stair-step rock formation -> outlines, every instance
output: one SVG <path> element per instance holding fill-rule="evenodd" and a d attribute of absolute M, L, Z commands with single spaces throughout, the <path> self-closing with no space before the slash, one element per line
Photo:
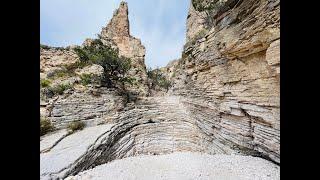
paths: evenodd
<path fill-rule="evenodd" d="M 113 113 L 116 113 L 124 108 L 124 101 L 121 96 L 117 95 L 115 91 L 111 91 L 106 88 L 99 88 L 94 91 L 98 95 L 94 95 L 92 91 L 82 92 L 74 92 L 68 96 L 60 97 L 50 106 L 52 106 L 49 112 L 50 119 L 54 125 L 58 128 L 63 128 L 67 126 L 69 122 L 76 121 L 81 121 L 85 122 L 88 126 L 92 126 L 97 125 L 104 122 L 106 117 Z"/>
<path fill-rule="evenodd" d="M 159 155 L 177 152 L 200 152 L 208 154 L 245 154 L 242 149 L 229 146 L 228 142 L 222 138 L 217 137 L 213 128 L 215 122 L 200 120 L 194 117 L 188 109 L 189 104 L 185 100 L 180 97 L 174 96 L 166 96 L 162 97 L 150 97 L 141 99 L 135 104 L 129 107 L 122 113 L 120 113 L 110 120 L 108 124 L 95 127 L 95 133 L 89 128 L 67 137 L 60 142 L 48 152 L 42 153 L 42 161 L 46 162 L 50 160 L 50 164 L 42 164 L 43 171 L 41 175 L 45 177 L 49 174 L 51 178 L 57 177 L 64 178 L 70 175 L 75 175 L 81 172 L 112 161 L 118 159 L 134 156 L 143 155 Z M 73 145 L 69 144 L 88 135 L 87 131 L 93 132 L 96 139 L 92 139 L 87 144 L 83 143 L 82 147 L 87 147 L 87 149 L 75 154 L 71 160 L 67 152 L 79 151 L 77 143 Z M 232 133 L 235 138 L 242 142 L 243 140 L 236 136 L 240 129 Z M 228 133 L 228 129 L 219 134 L 225 137 Z M 61 164 L 61 159 L 68 158 L 69 160 Z M 245 134 L 245 128 L 241 131 Z"/>
<path fill-rule="evenodd" d="M 161 155 L 179 152 L 199 152 L 212 155 L 219 154 L 232 154 L 258 156 L 273 162 L 275 175 L 268 176 L 269 172 L 262 173 L 263 179 L 276 179 L 280 162 L 280 118 L 279 114 L 280 106 L 279 96 L 280 66 L 279 49 L 280 45 L 279 22 L 279 1 L 273 0 L 218 0 L 207 0 L 203 1 L 195 0 L 190 3 L 190 10 L 187 21 L 187 42 L 184 49 L 182 58 L 172 62 L 166 67 L 161 69 L 173 84 L 165 96 L 144 97 L 148 89 L 145 84 L 146 78 L 144 59 L 145 50 L 140 41 L 129 35 L 128 8 L 126 3 L 121 3 L 107 27 L 102 30 L 101 37 L 104 43 L 111 43 L 119 49 L 121 55 L 132 58 L 135 64 L 131 73 L 140 80 L 140 87 L 131 87 L 140 95 L 135 102 L 127 103 L 115 90 L 102 87 L 94 87 L 84 88 L 79 86 L 63 94 L 41 102 L 41 112 L 57 126 L 64 130 L 67 123 L 74 120 L 81 120 L 94 127 L 88 127 L 83 130 L 70 134 L 63 130 L 41 137 L 40 148 L 41 167 L 40 178 L 45 179 L 82 178 L 82 174 L 89 173 L 88 178 L 95 178 L 96 173 L 107 169 L 108 164 L 115 160 L 142 155 Z M 66 57 L 73 50 L 51 50 L 45 49 L 40 57 L 49 57 L 41 61 L 43 77 L 50 71 L 70 63 L 74 63 L 76 56 Z M 211 7 L 200 13 L 194 2 L 200 2 L 206 7 Z M 60 78 L 59 81 L 78 82 L 77 77 Z M 91 71 L 98 72 L 100 68 L 88 67 L 76 73 Z M 246 162 L 241 161 L 239 166 L 249 170 L 254 161 L 250 162 L 247 167 L 242 165 Z M 232 178 L 245 179 L 254 179 L 253 176 L 245 177 L 237 175 Z M 55 55 L 61 58 L 56 64 L 52 59 Z M 91 43 L 89 38 L 85 43 Z M 49 63 L 51 68 L 46 69 Z M 51 52 L 60 52 L 56 54 Z"/>
<path fill-rule="evenodd" d="M 40 48 L 40 79 L 50 79 L 52 82 L 51 86 L 57 86 L 67 84 L 74 87 L 60 95 L 56 95 L 44 88 L 41 91 L 41 95 L 46 97 L 40 101 L 40 110 L 41 116 L 50 119 L 54 126 L 59 129 L 64 128 L 72 121 L 84 121 L 89 126 L 93 126 L 104 122 L 108 115 L 117 112 L 123 108 L 126 100 L 119 95 L 119 91 L 103 87 L 93 86 L 84 87 L 79 84 L 81 74 L 88 74 L 101 76 L 103 72 L 103 68 L 99 65 L 92 65 L 81 68 L 77 68 L 73 74 L 68 71 L 68 67 L 74 66 L 79 60 L 79 59 L 73 48 L 77 46 L 72 46 L 65 48 L 60 48 L 50 47 L 42 45 Z M 128 15 L 128 8 L 127 3 L 122 2 L 119 8 L 115 11 L 113 16 L 107 27 L 103 28 L 99 37 L 103 43 L 110 46 L 119 51 L 119 55 L 130 58 L 132 67 L 129 71 L 129 75 L 135 78 L 136 82 L 132 85 L 127 85 L 126 89 L 135 96 L 145 96 L 148 92 L 146 69 L 144 61 L 145 53 L 145 49 L 140 40 L 130 35 Z M 87 39 L 82 45 L 90 43 L 92 39 Z"/>
<path fill-rule="evenodd" d="M 202 32 L 206 32 L 200 37 L 193 32 L 201 32 L 194 23 L 202 22 L 203 16 L 199 16 L 194 7 L 188 17 L 187 30 L 187 42 L 185 46 L 182 59 L 178 62 L 168 66 L 166 70 L 175 72 L 175 77 L 171 77 L 174 84 L 171 93 L 185 98 L 192 115 L 198 120 L 212 125 L 206 132 L 212 133 L 213 138 L 227 146 L 242 149 L 251 153 L 256 153 L 275 162 L 280 163 L 280 46 L 279 1 L 267 0 L 255 0 L 237 1 L 229 0 L 225 1 L 193 1 L 203 3 L 207 6 L 211 5 L 211 9 L 207 13 L 214 23 L 211 27 L 206 25 L 202 26 Z"/>
<path fill-rule="evenodd" d="M 42 176 L 53 178 L 64 178 L 70 175 L 75 175 L 81 172 L 112 161 L 118 159 L 140 155 L 159 155 L 177 152 L 200 152 L 208 154 L 244 154 L 242 150 L 229 147 L 222 141 L 213 137 L 212 123 L 204 121 L 198 120 L 191 115 L 183 101 L 180 97 L 172 96 L 167 96 L 163 97 L 155 97 L 143 98 L 123 112 L 117 115 L 107 124 L 89 128 L 66 137 L 63 139 L 54 147 L 49 151 L 41 153 L 42 166 Z M 87 139 L 81 146 L 82 150 L 80 150 L 79 144 L 75 142 L 82 138 Z M 53 137 L 48 136 L 43 140 Z M 68 154 L 73 152 L 72 157 Z"/>

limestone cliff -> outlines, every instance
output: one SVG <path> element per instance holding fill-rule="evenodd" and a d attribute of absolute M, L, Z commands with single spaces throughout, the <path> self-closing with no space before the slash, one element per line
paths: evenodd
<path fill-rule="evenodd" d="M 128 6 L 126 2 L 121 2 L 120 7 L 114 13 L 113 17 L 106 27 L 102 29 L 100 36 L 101 39 L 105 41 L 102 42 L 107 42 L 111 39 L 116 45 L 119 49 L 119 54 L 126 57 L 131 59 L 133 67 L 129 74 L 137 78 L 138 84 L 132 88 L 136 88 L 137 92 L 141 94 L 146 95 L 148 91 L 147 83 L 146 68 L 144 60 L 146 51 L 144 46 L 142 45 L 140 40 L 130 35 L 128 12 Z"/>
<path fill-rule="evenodd" d="M 185 97 L 184 103 L 188 105 L 194 117 L 198 119 L 199 125 L 206 133 L 212 134 L 213 142 L 226 146 L 248 152 L 248 154 L 257 153 L 276 162 L 280 163 L 280 55 L 280 42 L 279 1 L 273 0 L 249 0 L 243 1 L 239 0 L 213 1 L 202 1 L 204 6 L 212 8 L 207 10 L 213 25 L 207 28 L 202 36 L 193 35 L 199 27 L 192 25 L 201 21 L 203 17 L 194 12 L 194 7 L 190 8 L 187 26 L 187 42 L 184 48 L 183 57 L 177 64 L 168 65 L 167 69 L 175 72 L 174 86 L 171 90 L 172 94 Z M 201 3 L 201 1 L 194 2 Z"/>
<path fill-rule="evenodd" d="M 41 95 L 40 110 L 41 116 L 47 118 L 58 128 L 64 128 L 70 121 L 84 121 L 89 125 L 96 125 L 104 122 L 109 115 L 122 109 L 126 100 L 120 96 L 117 90 L 105 88 L 98 85 L 89 84 L 84 87 L 81 83 L 81 75 L 86 74 L 93 75 L 101 79 L 103 72 L 103 68 L 99 65 L 93 65 L 82 67 L 76 67 L 79 62 L 79 58 L 74 50 L 75 46 L 64 48 L 58 48 L 41 45 L 40 50 L 40 77 L 41 81 L 47 82 L 46 87 L 41 87 Z M 144 61 L 145 53 L 145 48 L 139 39 L 135 38 L 130 35 L 127 3 L 121 2 L 120 6 L 115 12 L 107 27 L 103 28 L 99 37 L 103 43 L 110 46 L 119 51 L 119 55 L 126 57 L 131 59 L 131 68 L 128 74 L 135 79 L 134 85 L 127 85 L 126 89 L 135 96 L 145 96 L 148 92 L 146 69 Z M 83 42 L 83 46 L 91 43 L 93 39 L 87 39 Z M 62 92 L 55 94 L 51 90 L 54 88 Z"/>
<path fill-rule="evenodd" d="M 40 179 L 51 179 L 71 177 L 89 169 L 94 170 L 97 166 L 108 163 L 114 160 L 139 155 L 157 155 L 178 152 L 199 152 L 209 154 L 233 154 L 259 156 L 280 164 L 280 59 L 279 55 L 280 39 L 280 11 L 279 0 L 193 0 L 190 4 L 190 10 L 187 21 L 186 44 L 183 51 L 181 59 L 174 60 L 161 70 L 174 85 L 163 96 L 149 97 L 143 96 L 133 103 L 124 106 L 123 97 L 117 95 L 115 91 L 97 86 L 84 87 L 76 83 L 80 80 L 78 74 L 85 72 L 92 72 L 99 76 L 99 67 L 86 67 L 78 70 L 73 75 L 65 77 L 58 76 L 52 83 L 65 81 L 76 84 L 72 90 L 67 90 L 63 95 L 50 97 L 49 101 L 43 101 L 43 108 L 48 111 L 48 117 L 62 127 L 66 122 L 76 119 L 87 121 L 99 126 L 86 128 L 67 137 L 63 130 L 41 137 L 40 157 L 41 161 Z M 140 92 L 144 92 L 146 77 L 144 61 L 145 50 L 140 41 L 130 36 L 128 18 L 128 8 L 126 3 L 121 3 L 120 8 L 114 12 L 114 16 L 108 25 L 101 31 L 101 38 L 104 43 L 109 43 L 119 49 L 121 55 L 132 58 L 136 67 L 130 72 L 140 79 Z M 71 50 L 49 49 L 41 50 L 41 61 L 42 76 L 47 76 L 49 71 L 73 64 L 77 58 Z M 55 62 L 51 59 L 61 59 Z M 85 43 L 91 43 L 88 39 Z"/>

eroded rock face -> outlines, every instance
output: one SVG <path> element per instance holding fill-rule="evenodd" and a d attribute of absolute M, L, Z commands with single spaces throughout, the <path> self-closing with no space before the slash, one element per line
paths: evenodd
<path fill-rule="evenodd" d="M 42 80 L 50 79 L 50 87 L 58 87 L 66 84 L 72 86 L 70 90 L 65 90 L 62 94 L 58 95 L 47 89 L 41 88 L 41 103 L 40 111 L 42 116 L 50 119 L 57 128 L 65 128 L 68 123 L 72 121 L 83 121 L 90 125 L 96 125 L 105 121 L 106 116 L 122 109 L 125 101 L 123 97 L 119 96 L 117 90 L 112 90 L 94 85 L 81 85 L 82 75 L 92 75 L 99 79 L 103 74 L 103 67 L 95 64 L 76 68 L 73 73 L 67 69 L 79 62 L 79 58 L 72 47 L 62 48 L 55 48 L 42 45 L 40 49 L 40 75 Z M 115 12 L 113 17 L 107 27 L 103 29 L 100 36 L 101 40 L 105 45 L 109 45 L 119 52 L 120 56 L 130 58 L 132 67 L 128 74 L 136 80 L 135 85 L 127 85 L 126 89 L 135 96 L 145 96 L 148 92 L 146 69 L 144 62 L 145 49 L 140 40 L 131 36 L 129 31 L 128 8 L 127 3 L 122 2 L 119 8 Z M 93 39 L 86 39 L 82 45 L 90 45 Z"/>
<path fill-rule="evenodd" d="M 88 128 L 66 137 L 62 133 L 44 138 L 42 147 L 49 148 L 49 152 L 42 152 L 41 178 L 64 178 L 115 160 L 133 156 L 166 154 L 183 151 L 188 152 L 200 152 L 208 154 L 234 154 L 258 156 L 280 164 L 280 99 L 280 66 L 279 1 L 265 0 L 249 0 L 245 1 L 229 0 L 207 0 L 202 3 L 213 3 L 213 8 L 209 14 L 212 22 L 198 29 L 196 24 L 207 22 L 204 16 L 199 20 L 196 12 L 190 12 L 187 24 L 187 42 L 181 59 L 173 61 L 166 67 L 161 69 L 174 85 L 165 96 L 155 97 L 141 97 L 134 103 L 122 106 L 124 100 L 109 89 L 97 87 L 82 90 L 81 86 L 66 94 L 42 105 L 49 108 L 44 110 L 57 126 L 64 127 L 66 123 L 72 120 L 82 120 L 97 126 L 103 118 L 107 124 Z M 122 3 L 107 27 L 103 29 L 101 35 L 104 42 L 113 42 L 119 49 L 121 55 L 133 58 L 136 70 L 145 68 L 144 63 L 144 49 L 139 41 L 130 36 L 127 3 Z M 76 72 L 83 73 L 91 71 L 98 72 L 99 67 L 87 67 Z M 131 71 L 142 79 L 140 85 L 143 84 L 143 70 L 138 73 Z M 83 138 L 87 139 L 80 148 L 77 142 Z M 205 33 L 202 37 L 196 34 L 205 28 Z M 62 137 L 64 138 L 57 144 L 53 143 Z M 189 11 L 197 11 L 191 7 Z M 84 43 L 90 43 L 89 39 Z"/>
<path fill-rule="evenodd" d="M 106 117 L 123 109 L 124 107 L 124 101 L 123 97 L 119 96 L 115 91 L 109 90 L 105 88 L 91 88 L 93 89 L 83 92 L 75 92 L 70 95 L 66 96 L 61 96 L 51 105 L 49 118 L 55 126 L 57 128 L 66 128 L 68 124 L 73 121 L 80 121 L 85 122 L 88 126 L 92 126 L 100 124 L 105 122 Z"/>
<path fill-rule="evenodd" d="M 207 15 L 203 12 L 199 12 L 195 10 L 196 9 L 192 6 L 192 2 L 190 2 L 189 13 L 188 11 L 187 22 L 187 27 L 186 38 L 187 42 L 191 40 L 195 35 L 201 31 L 201 30 L 206 29 L 206 23 L 205 19 Z"/>
<path fill-rule="evenodd" d="M 212 125 L 207 131 L 217 140 L 230 147 L 234 147 L 248 151 L 253 150 L 261 155 L 274 161 L 280 163 L 280 59 L 279 55 L 280 49 L 280 42 L 279 1 L 265 0 L 250 0 L 246 1 L 228 2 L 212 1 L 214 9 L 212 19 L 215 23 L 202 38 L 187 42 L 184 51 L 184 56 L 177 65 L 166 67 L 175 69 L 176 75 L 173 79 L 175 84 L 170 92 L 175 95 L 184 96 L 194 117 L 200 121 L 204 121 Z M 187 24 L 188 31 L 193 28 L 191 20 L 199 22 L 194 12 L 194 17 L 189 17 L 190 21 Z"/>
<path fill-rule="evenodd" d="M 144 46 L 142 45 L 141 40 L 131 36 L 130 34 L 128 12 L 128 6 L 126 2 L 121 2 L 120 6 L 114 13 L 113 17 L 106 27 L 102 29 L 100 36 L 103 42 L 107 42 L 111 40 L 115 43 L 119 50 L 120 55 L 131 59 L 132 63 L 132 68 L 129 73 L 130 75 L 134 76 L 137 80 L 137 85 L 131 87 L 131 89 L 142 95 L 146 95 L 148 91 L 147 81 L 146 68 L 144 60 L 146 51 Z"/>
<path fill-rule="evenodd" d="M 48 73 L 49 74 L 58 69 L 61 69 L 61 67 L 69 65 L 74 63 L 79 60 L 79 59 L 77 55 L 72 49 L 73 48 L 65 48 L 45 47 L 40 47 L 40 72 L 41 78 L 46 78 Z"/>

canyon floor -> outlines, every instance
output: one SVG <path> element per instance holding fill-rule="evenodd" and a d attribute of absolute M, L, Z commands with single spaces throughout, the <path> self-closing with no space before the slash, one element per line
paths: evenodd
<path fill-rule="evenodd" d="M 122 2 L 107 25 L 103 27 L 97 39 L 86 39 L 81 46 L 55 47 L 40 45 L 40 122 L 46 122 L 54 127 L 55 131 L 40 137 L 40 180 L 74 179 L 149 180 L 205 179 L 232 180 L 278 180 L 280 171 L 280 0 L 190 0 L 190 6 L 186 21 L 186 42 L 179 58 L 170 62 L 167 66 L 148 71 L 145 62 L 146 49 L 140 39 L 130 35 L 128 3 Z M 84 123 L 85 129 L 67 130 L 74 123 Z M 113 72 L 113 67 L 127 66 L 124 59 L 131 59 L 130 68 L 124 68 Z M 113 59 L 119 61 L 114 66 Z M 122 81 L 127 78 L 131 83 Z"/>
<path fill-rule="evenodd" d="M 82 172 L 75 176 L 71 176 L 65 179 L 68 180 L 85 180 L 89 179 L 102 180 L 108 179 L 117 180 L 167 180 L 192 180 L 196 179 L 201 180 L 210 180 L 214 179 L 223 180 L 275 180 L 280 179 L 280 167 L 270 162 L 263 159 L 249 156 L 229 155 L 211 155 L 196 153 L 173 153 L 168 155 L 148 156 L 142 156 L 127 158 L 121 160 L 117 160 L 108 164 L 101 165 L 87 171 Z"/>
<path fill-rule="evenodd" d="M 229 150 L 219 148 L 219 145 L 210 147 L 213 151 L 209 154 L 200 152 L 206 152 L 204 146 L 205 142 L 200 142 L 203 137 L 193 138 L 195 134 L 195 127 L 191 124 L 196 124 L 196 120 L 186 111 L 185 106 L 182 102 L 182 98 L 177 96 L 146 97 L 139 101 L 125 113 L 116 117 L 126 124 L 127 129 L 134 129 L 129 131 L 122 129 L 117 130 L 117 127 L 123 127 L 122 122 L 108 123 L 83 129 L 72 134 L 68 135 L 67 130 L 61 130 L 42 137 L 40 141 L 40 158 L 41 166 L 40 173 L 41 179 L 49 179 L 62 178 L 66 176 L 65 172 L 72 169 L 71 167 L 79 163 L 81 158 L 96 156 L 103 156 L 98 153 L 98 149 L 91 151 L 93 147 L 106 146 L 117 146 L 114 157 L 111 156 L 110 162 L 97 164 L 86 171 L 81 170 L 79 174 L 67 177 L 68 180 L 81 179 L 112 179 L 114 180 L 153 179 L 228 179 L 247 180 L 268 179 L 272 180 L 279 179 L 280 166 L 261 158 L 249 156 L 244 156 L 234 151 L 230 155 L 222 154 Z M 119 135 L 124 131 L 128 132 L 121 138 L 130 140 L 119 140 L 113 144 L 108 141 L 104 141 L 104 139 L 111 139 Z M 137 134 L 136 138 L 131 138 L 130 134 Z M 133 150 L 137 152 L 136 154 L 127 153 Z M 148 125 L 149 119 L 152 119 L 152 124 Z M 87 162 L 83 162 L 82 166 L 86 166 Z M 109 132 L 118 132 L 113 135 Z M 134 139 L 135 143 L 129 143 Z M 137 116 L 138 113 L 143 116 Z"/>

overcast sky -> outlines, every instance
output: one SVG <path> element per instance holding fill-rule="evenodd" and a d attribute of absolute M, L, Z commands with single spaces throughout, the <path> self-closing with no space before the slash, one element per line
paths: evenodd
<path fill-rule="evenodd" d="M 131 35 L 141 39 L 142 43 L 146 48 L 146 65 L 153 68 L 165 66 L 171 60 L 181 57 L 182 48 L 185 42 L 186 20 L 190 0 L 125 0 L 128 2 L 130 27 Z M 45 45 L 56 46 L 81 45 L 86 38 L 95 38 L 96 34 L 100 33 L 102 27 L 106 26 L 113 14 L 113 12 L 119 5 L 122 0 L 40 0 L 40 43 Z"/>

